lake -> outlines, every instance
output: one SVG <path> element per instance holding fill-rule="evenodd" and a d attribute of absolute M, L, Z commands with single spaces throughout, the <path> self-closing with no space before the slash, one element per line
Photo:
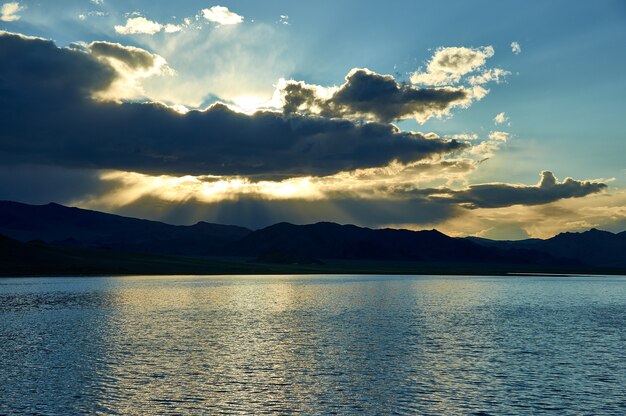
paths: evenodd
<path fill-rule="evenodd" d="M 0 414 L 74 415 L 79 414 L 356 414 L 609 414 L 626 415 L 626 277 L 508 277 L 358 276 L 294 276 L 27 278 L 0 278 Z"/>

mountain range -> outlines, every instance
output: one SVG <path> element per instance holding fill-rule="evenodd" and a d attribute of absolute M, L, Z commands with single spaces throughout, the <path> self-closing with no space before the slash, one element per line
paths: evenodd
<path fill-rule="evenodd" d="M 473 237 L 453 238 L 434 230 L 416 231 L 392 229 L 374 229 L 324 222 L 306 225 L 280 223 L 258 230 L 251 230 L 243 227 L 202 222 L 188 226 L 172 225 L 160 222 L 126 217 L 51 203 L 46 205 L 33 205 L 0 200 L 0 275 L 45 274 L 95 274 L 102 273 L 125 274 L 183 274 L 313 272 L 372 272 L 491 273 L 540 272 L 620 273 L 626 270 L 626 232 L 616 234 L 594 229 L 580 233 L 563 233 L 546 240 L 499 241 Z"/>

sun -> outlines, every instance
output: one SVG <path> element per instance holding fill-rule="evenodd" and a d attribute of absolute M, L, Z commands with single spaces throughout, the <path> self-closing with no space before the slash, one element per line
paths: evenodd
<path fill-rule="evenodd" d="M 262 108 L 267 107 L 268 99 L 257 96 L 251 95 L 243 95 L 237 97 L 232 100 L 237 107 L 239 111 L 249 114 L 253 113 Z"/>

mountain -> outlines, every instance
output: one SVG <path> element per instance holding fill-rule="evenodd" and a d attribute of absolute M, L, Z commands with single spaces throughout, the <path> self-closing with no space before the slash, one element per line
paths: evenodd
<path fill-rule="evenodd" d="M 449 237 L 435 230 L 423 231 L 415 231 L 391 229 L 376 230 L 349 225 L 322 222 L 308 225 L 295 225 L 287 223 L 280 223 L 251 233 L 241 239 L 227 246 L 225 252 L 230 254 L 261 258 L 272 257 L 361 260 L 398 261 L 458 262 L 483 263 L 560 264 L 575 265 L 577 261 L 564 261 L 548 254 L 525 249 L 501 250 L 497 248 L 489 248 L 466 240 Z"/>
<path fill-rule="evenodd" d="M 47 275 L 171 275 L 188 274 L 273 274 L 286 271 L 275 267 L 234 260 L 210 258 L 174 256 L 123 252 L 89 248 L 63 247 L 51 246 L 39 241 L 25 243 L 0 235 L 0 276 Z M 306 272 L 306 270 L 286 270 L 287 272 Z"/>
<path fill-rule="evenodd" d="M 593 229 L 582 233 L 564 233 L 546 240 L 499 241 L 477 238 L 452 238 L 435 230 L 415 231 L 392 229 L 374 229 L 324 222 L 306 225 L 280 223 L 254 231 L 242 227 L 201 222 L 190 226 L 179 226 L 64 206 L 56 204 L 34 205 L 5 201 L 0 203 L 0 275 L 23 274 L 85 274 L 112 273 L 116 274 L 239 273 L 444 273 L 501 274 L 516 272 L 583 273 L 620 273 L 626 270 L 626 232 L 617 234 Z"/>
<path fill-rule="evenodd" d="M 555 257 L 571 259 L 576 259 L 590 266 L 616 268 L 626 268 L 626 231 L 617 234 L 596 229 L 592 229 L 584 232 L 564 232 L 546 240 L 536 239 L 531 239 L 515 241 L 500 241 L 468 237 L 468 240 L 486 247 L 508 250 L 513 249 L 527 249 L 549 254 Z"/>
<path fill-rule="evenodd" d="M 193 255 L 198 256 L 215 254 L 220 248 L 229 243 L 240 239 L 252 231 L 242 227 L 201 222 L 191 226 L 177 226 L 154 221 L 126 217 L 94 211 L 68 207 L 52 203 L 45 205 L 31 205 L 7 201 L 0 201 L 0 234 L 4 235 L 23 242 L 38 240 L 56 246 L 111 249 L 121 251 L 177 255 Z"/>

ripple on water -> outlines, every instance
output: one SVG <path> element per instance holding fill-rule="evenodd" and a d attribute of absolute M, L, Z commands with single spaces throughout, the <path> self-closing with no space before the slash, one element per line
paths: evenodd
<path fill-rule="evenodd" d="M 0 279 L 0 414 L 294 414 L 462 414 L 485 415 L 508 414 L 626 414 L 626 280 L 622 278 L 516 278 L 359 276 L 172 278 Z"/>

